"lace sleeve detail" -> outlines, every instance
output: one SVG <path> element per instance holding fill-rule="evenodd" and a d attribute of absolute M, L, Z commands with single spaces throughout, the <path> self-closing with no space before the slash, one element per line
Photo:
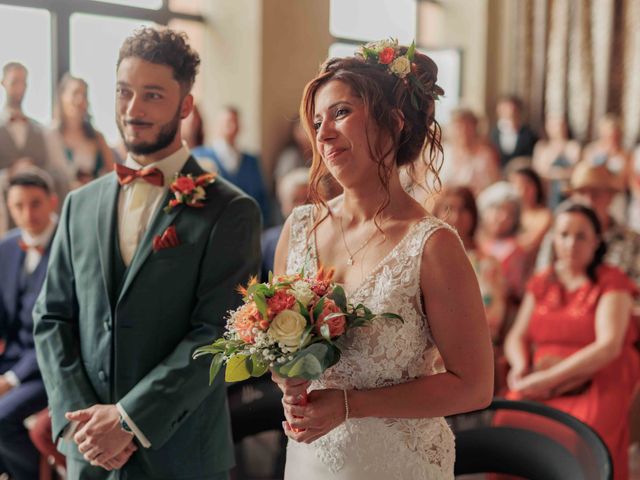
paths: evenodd
<path fill-rule="evenodd" d="M 308 239 L 309 231 L 312 225 L 313 215 L 313 205 L 305 205 L 294 208 L 291 216 L 289 244 L 286 269 L 287 273 L 292 273 L 300 271 L 303 267 L 310 268 L 312 263 L 311 260 L 312 255 L 310 239 Z"/>

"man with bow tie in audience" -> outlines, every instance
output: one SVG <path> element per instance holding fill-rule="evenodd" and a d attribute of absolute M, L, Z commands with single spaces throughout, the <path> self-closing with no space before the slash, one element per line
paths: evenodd
<path fill-rule="evenodd" d="M 0 336 L 4 348 L 0 356 L 0 476 L 6 472 L 12 480 L 32 480 L 38 477 L 38 452 L 30 440 L 24 424 L 24 419 L 43 409 L 47 403 L 46 393 L 37 363 L 32 330 L 33 326 L 32 309 L 45 277 L 51 240 L 56 229 L 57 219 L 55 214 L 58 200 L 52 188 L 50 177 L 43 171 L 34 167 L 10 177 L 8 184 L 7 206 L 11 216 L 18 228 L 12 230 L 0 240 Z"/>

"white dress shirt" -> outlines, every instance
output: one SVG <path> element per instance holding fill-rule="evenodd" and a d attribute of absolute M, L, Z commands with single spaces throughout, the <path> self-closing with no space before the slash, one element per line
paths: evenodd
<path fill-rule="evenodd" d="M 135 241 L 137 245 L 155 216 L 156 211 L 165 206 L 161 204 L 168 192 L 168 188 L 173 181 L 176 174 L 182 170 L 190 155 L 190 151 L 183 145 L 180 149 L 167 157 L 144 167 L 156 167 L 164 174 L 164 187 L 158 187 L 149 184 L 141 178 L 121 187 L 118 202 L 118 231 L 121 250 L 127 243 L 133 241 L 126 235 L 131 233 L 133 229 L 127 228 L 128 216 L 128 209 L 134 189 L 143 186 L 148 200 L 145 206 L 141 220 L 136 226 L 133 233 L 136 237 Z M 130 417 L 119 402 L 116 406 L 120 414 L 144 448 L 149 448 L 151 443 Z M 143 168 L 143 166 L 136 162 L 129 153 L 125 162 L 125 166 L 137 170 Z M 123 254 L 123 259 L 128 267 L 131 259 L 125 259 Z"/>
<path fill-rule="evenodd" d="M 148 183 L 142 179 L 138 179 L 131 183 L 123 186 L 120 190 L 118 202 L 118 238 L 125 265 L 129 265 L 131 258 L 124 258 L 128 243 L 132 242 L 138 244 L 159 209 L 165 207 L 161 203 L 167 195 L 168 188 L 173 181 L 176 174 L 181 171 L 190 155 L 189 150 L 183 145 L 180 149 L 163 159 L 144 167 L 156 167 L 164 174 L 164 187 L 157 187 Z M 144 188 L 148 199 L 141 220 L 136 226 L 135 239 L 128 238 L 132 226 L 128 224 L 128 208 L 131 202 L 134 188 L 138 188 L 138 184 Z M 143 168 L 143 166 L 137 163 L 129 153 L 124 165 L 135 170 Z"/>
<path fill-rule="evenodd" d="M 499 140 L 502 151 L 508 154 L 514 153 L 516 147 L 518 136 L 518 131 L 514 129 L 512 123 L 508 121 L 504 120 L 499 120 L 497 123 L 497 127 L 500 133 Z"/>
<path fill-rule="evenodd" d="M 223 139 L 218 139 L 213 142 L 212 147 L 219 161 L 227 172 L 232 175 L 236 173 L 240 167 L 241 157 L 240 153 Z"/>
<path fill-rule="evenodd" d="M 30 274 L 37 268 L 43 255 L 35 247 L 39 247 L 46 248 L 48 245 L 52 237 L 56 227 L 58 218 L 56 214 L 52 214 L 50 223 L 44 231 L 38 235 L 33 236 L 22 230 L 22 241 L 29 247 L 33 247 L 35 248 L 29 248 L 26 252 L 23 267 L 25 273 Z"/>
<path fill-rule="evenodd" d="M 5 107 L 0 114 L 0 123 L 5 125 L 17 148 L 21 149 L 25 146 L 28 132 L 28 118 L 20 111 L 10 110 L 9 108 Z M 15 115 L 22 117 L 23 120 L 11 121 L 11 117 Z"/>

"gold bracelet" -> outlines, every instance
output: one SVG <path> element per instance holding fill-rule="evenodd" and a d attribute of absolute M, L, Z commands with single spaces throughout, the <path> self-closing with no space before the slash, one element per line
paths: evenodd
<path fill-rule="evenodd" d="M 345 410 L 345 421 L 349 419 L 349 415 L 350 411 L 349 409 L 348 394 L 346 389 L 343 389 L 344 400 Z"/>

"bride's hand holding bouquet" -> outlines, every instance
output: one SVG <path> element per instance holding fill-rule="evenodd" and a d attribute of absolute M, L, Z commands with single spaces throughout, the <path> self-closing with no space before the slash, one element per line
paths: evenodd
<path fill-rule="evenodd" d="M 375 314 L 363 304 L 354 305 L 348 302 L 342 287 L 332 281 L 333 270 L 325 271 L 322 267 L 314 278 L 307 277 L 304 271 L 291 275 L 270 276 L 268 283 L 259 283 L 253 278 L 247 286 L 240 288 L 244 304 L 230 313 L 223 337 L 195 351 L 194 357 L 211 354 L 210 381 L 211 383 L 224 365 L 226 382 L 236 382 L 263 375 L 270 370 L 274 380 L 282 390 L 286 417 L 285 432 L 300 441 L 312 441 L 341 423 L 348 415 L 348 400 L 346 391 L 334 390 L 315 391 L 306 396 L 310 381 L 317 379 L 329 368 L 339 361 L 341 353 L 341 339 L 351 329 L 365 325 L 377 317 L 403 319 L 394 313 Z"/>

